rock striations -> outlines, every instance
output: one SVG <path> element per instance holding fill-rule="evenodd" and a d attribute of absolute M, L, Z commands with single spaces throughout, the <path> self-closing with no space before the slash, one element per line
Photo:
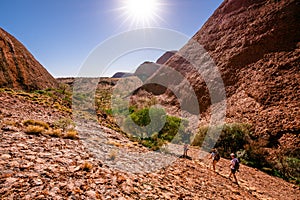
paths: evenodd
<path fill-rule="evenodd" d="M 0 87 L 5 87 L 26 90 L 32 90 L 50 88 L 54 88 L 58 86 L 57 82 L 47 71 L 19 41 L 7 32 L 0 28 Z"/>

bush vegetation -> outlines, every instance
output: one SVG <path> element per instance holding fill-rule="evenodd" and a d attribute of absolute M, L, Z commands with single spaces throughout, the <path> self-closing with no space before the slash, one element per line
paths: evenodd
<path fill-rule="evenodd" d="M 245 150 L 245 145 L 249 145 L 251 133 L 251 125 L 242 123 L 232 123 L 230 124 L 223 124 L 223 125 L 208 127 L 210 126 L 200 126 L 198 130 L 191 143 L 191 145 L 198 146 L 202 146 L 206 150 L 210 151 L 209 147 L 213 146 L 218 149 L 221 156 L 229 158 L 230 153 L 235 152 L 239 152 Z"/>
<path fill-rule="evenodd" d="M 53 137 L 58 137 L 56 138 L 62 137 L 62 130 L 60 129 L 53 129 L 49 128 L 51 129 L 45 131 L 45 134 L 50 136 Z"/>
<path fill-rule="evenodd" d="M 153 150 L 158 150 L 161 146 L 167 142 L 179 143 L 182 142 L 189 142 L 190 136 L 185 130 L 188 124 L 188 121 L 174 116 L 170 116 L 165 113 L 164 109 L 160 108 L 146 108 L 138 110 L 134 107 L 130 107 L 129 111 L 130 114 L 125 120 L 123 129 L 129 134 L 130 138 Z"/>
<path fill-rule="evenodd" d="M 49 124 L 45 122 L 37 120 L 30 119 L 28 120 L 24 120 L 23 123 L 24 126 L 28 126 L 30 125 L 42 127 L 45 129 L 49 129 Z"/>
<path fill-rule="evenodd" d="M 296 156 L 300 154 L 299 148 L 291 149 L 280 149 L 276 150 L 275 157 L 274 159 L 270 159 L 270 153 L 270 149 L 266 148 L 267 143 L 264 139 L 257 137 L 252 134 L 253 128 L 250 124 L 238 123 L 232 123 L 213 127 L 205 126 L 199 127 L 198 131 L 190 144 L 196 146 L 201 146 L 208 151 L 211 149 L 204 147 L 210 147 L 213 143 L 215 148 L 217 148 L 222 157 L 229 158 L 230 153 L 235 152 L 243 164 L 259 169 L 268 173 L 299 184 L 300 180 L 300 159 Z M 217 132 L 221 135 L 213 134 Z"/>
<path fill-rule="evenodd" d="M 43 133 L 45 129 L 44 127 L 38 126 L 30 125 L 25 129 L 25 133 L 35 135 L 39 135 Z"/>
<path fill-rule="evenodd" d="M 274 167 L 275 166 L 272 172 L 276 174 L 275 175 L 290 181 L 296 184 L 300 185 L 300 158 L 299 160 L 300 148 L 298 147 L 291 149 L 277 149 L 276 154 L 276 160 L 272 163 Z"/>
<path fill-rule="evenodd" d="M 78 134 L 79 133 L 75 130 L 70 130 L 66 131 L 66 132 L 63 136 L 63 138 L 68 139 L 79 139 Z"/>
<path fill-rule="evenodd" d="M 15 90 L 8 88 L 2 88 L 1 87 L 0 92 L 4 92 L 9 94 L 18 96 L 22 97 L 22 98 L 32 102 L 32 103 L 46 106 L 50 106 L 60 111 L 71 113 L 72 98 L 71 100 L 71 98 L 72 94 L 69 88 L 65 85 L 61 85 L 60 87 L 56 89 L 50 88 L 43 90 L 35 90 L 28 92 Z"/>
<path fill-rule="evenodd" d="M 50 135 L 48 136 L 55 137 L 69 139 L 79 139 L 77 131 L 75 130 L 74 129 L 72 120 L 71 120 L 67 118 L 62 118 L 62 119 L 54 123 L 54 128 L 50 128 L 49 124 L 45 122 L 31 119 L 23 121 L 23 125 L 26 126 L 25 133 L 30 134 L 38 135 L 41 134 Z"/>
<path fill-rule="evenodd" d="M 65 131 L 69 129 L 74 129 L 75 125 L 75 124 L 72 119 L 68 118 L 62 118 L 58 120 L 53 123 L 54 127 L 57 129 L 63 129 L 61 130 Z"/>

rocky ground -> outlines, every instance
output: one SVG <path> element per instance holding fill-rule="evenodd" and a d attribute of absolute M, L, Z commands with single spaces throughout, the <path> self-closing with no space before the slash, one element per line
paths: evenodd
<path fill-rule="evenodd" d="M 46 105 L 38 104 L 28 100 L 25 95 L 18 95 L 0 92 L 1 107 L 0 156 L 0 199 L 298 199 L 300 194 L 299 187 L 251 168 L 242 165 L 238 174 L 239 186 L 227 178 L 229 172 L 227 159 L 221 159 L 217 166 L 217 174 L 211 170 L 210 162 L 207 158 L 199 159 L 200 151 L 192 147 L 189 153 L 193 160 L 178 158 L 183 147 L 170 145 L 166 155 L 152 152 L 136 143 L 130 141 L 122 135 L 109 129 L 89 122 L 82 125 L 78 124 L 79 140 L 75 140 L 51 137 L 47 135 L 29 135 L 24 132 L 22 121 L 28 119 L 42 120 L 50 124 L 62 117 L 69 115 Z"/>

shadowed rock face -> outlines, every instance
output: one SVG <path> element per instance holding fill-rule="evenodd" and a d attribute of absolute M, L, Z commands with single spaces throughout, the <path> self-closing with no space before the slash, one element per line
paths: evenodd
<path fill-rule="evenodd" d="M 157 72 L 160 67 L 166 63 L 168 59 L 174 55 L 177 51 L 167 51 L 160 57 L 159 57 L 155 63 L 147 61 L 141 64 L 136 70 L 134 74 L 135 76 L 139 77 L 139 79 L 143 81 L 143 82 L 150 78 L 156 72 Z M 166 88 L 158 84 L 153 83 L 149 83 L 144 85 L 140 88 L 133 94 L 138 94 L 138 91 L 141 90 L 145 90 L 157 95 L 164 93 L 166 90 Z"/>
<path fill-rule="evenodd" d="M 283 141 L 286 134 L 300 134 L 300 117 L 299 113 L 300 103 L 300 37 L 300 3 L 296 0 L 277 1 L 273 0 L 225 0 L 204 25 L 181 50 L 170 58 L 165 64 L 179 72 L 191 83 L 197 96 L 203 121 L 208 122 L 212 103 L 206 82 L 196 70 L 201 67 L 202 62 L 197 60 L 202 54 L 193 53 L 193 41 L 201 44 L 214 61 L 220 73 L 225 86 L 227 107 L 226 112 L 226 122 L 243 122 L 253 124 L 255 128 L 255 133 L 267 137 Z M 168 106 L 176 104 L 176 98 L 168 89 L 161 98 L 162 104 Z M 150 79 L 156 79 L 162 76 L 169 77 L 167 73 L 161 67 Z M 196 61 L 193 66 L 179 55 L 185 55 Z M 187 100 L 189 94 L 185 94 Z M 181 83 L 176 83 L 179 87 Z"/>
<path fill-rule="evenodd" d="M 173 50 L 175 51 L 168 51 L 163 54 L 156 62 L 158 64 L 165 64 L 168 59 L 174 55 L 177 51 Z"/>
<path fill-rule="evenodd" d="M 136 70 L 134 74 L 134 75 L 139 77 L 142 81 L 144 81 L 153 75 L 160 67 L 160 65 L 162 65 L 166 63 L 168 59 L 174 55 L 177 51 L 167 51 L 160 57 L 159 57 L 155 63 L 147 61 L 141 64 Z"/>
<path fill-rule="evenodd" d="M 136 70 L 134 74 L 134 75 L 138 77 L 143 81 L 147 80 L 150 76 L 151 76 L 159 69 L 160 65 L 156 63 L 152 62 L 145 61 L 147 62 L 142 63 Z"/>
<path fill-rule="evenodd" d="M 123 78 L 133 76 L 133 74 L 132 73 L 122 72 L 118 72 L 114 74 L 111 78 Z"/>
<path fill-rule="evenodd" d="M 4 30 L 0 28 L 0 87 L 5 87 L 26 90 L 32 90 L 58 87 L 58 83 L 48 72 L 32 55 L 18 40 Z"/>

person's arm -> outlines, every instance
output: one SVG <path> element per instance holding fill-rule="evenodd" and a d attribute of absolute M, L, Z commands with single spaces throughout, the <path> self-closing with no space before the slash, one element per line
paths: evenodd
<path fill-rule="evenodd" d="M 234 161 L 232 159 L 231 162 L 229 166 L 232 168 L 234 168 Z"/>

